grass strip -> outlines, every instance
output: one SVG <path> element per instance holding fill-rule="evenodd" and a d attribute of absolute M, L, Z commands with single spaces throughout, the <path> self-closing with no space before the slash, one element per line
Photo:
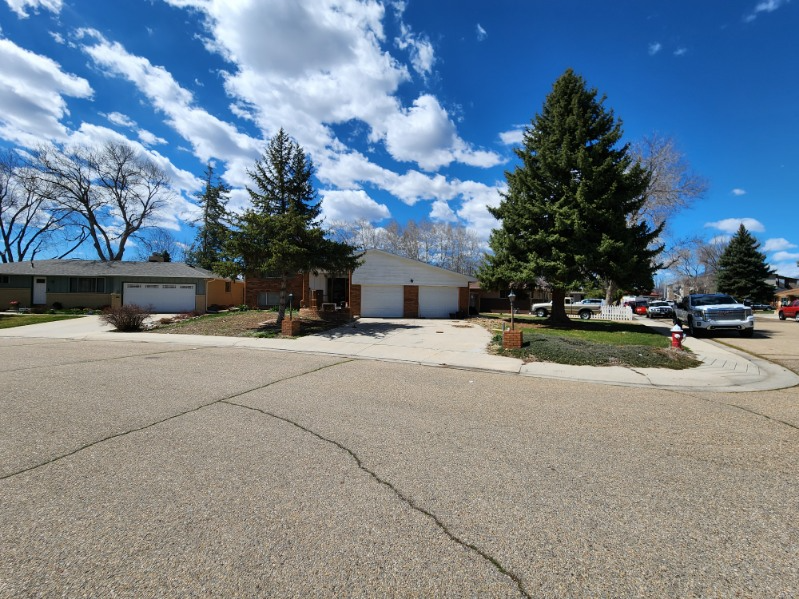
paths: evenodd
<path fill-rule="evenodd" d="M 0 315 L 0 329 L 4 329 L 30 325 L 76 318 L 80 318 L 82 315 L 50 314 L 24 314 L 22 315 Z"/>

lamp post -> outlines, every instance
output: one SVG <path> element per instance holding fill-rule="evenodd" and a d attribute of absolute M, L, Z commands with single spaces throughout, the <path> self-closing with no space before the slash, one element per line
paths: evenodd
<path fill-rule="evenodd" d="M 289 320 L 293 320 L 292 311 L 292 307 L 293 293 L 289 293 L 288 297 L 289 299 L 289 307 L 290 313 Z"/>
<path fill-rule="evenodd" d="M 516 297 L 515 293 L 511 290 L 507 296 L 510 304 L 511 320 L 511 330 L 514 330 L 514 309 L 513 307 L 514 301 Z"/>

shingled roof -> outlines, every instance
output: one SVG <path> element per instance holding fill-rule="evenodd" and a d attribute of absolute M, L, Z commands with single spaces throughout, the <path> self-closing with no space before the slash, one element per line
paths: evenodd
<path fill-rule="evenodd" d="M 162 277 L 194 279 L 211 279 L 219 277 L 210 271 L 181 262 L 157 262 L 111 261 L 68 259 L 54 259 L 0 264 L 0 274 L 15 275 L 61 276 L 80 277 L 97 277 L 114 276 L 143 278 Z"/>

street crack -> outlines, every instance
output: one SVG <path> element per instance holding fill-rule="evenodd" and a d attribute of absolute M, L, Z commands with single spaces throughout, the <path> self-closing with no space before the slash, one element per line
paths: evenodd
<path fill-rule="evenodd" d="M 50 459 L 4 475 L 0 475 L 0 481 L 20 475 L 57 462 L 90 448 L 112 440 L 149 429 L 178 418 L 191 414 L 220 403 L 227 402 L 231 405 L 240 405 L 228 401 L 252 392 L 267 388 L 273 385 L 294 379 L 328 368 L 344 364 L 353 360 L 343 360 L 283 378 L 224 397 L 217 399 L 135 428 L 110 435 L 84 444 L 70 451 L 56 456 Z"/>
<path fill-rule="evenodd" d="M 379 484 L 386 487 L 402 502 L 415 511 L 427 517 L 451 540 L 462 547 L 476 554 L 489 563 L 499 572 L 514 582 L 521 595 L 526 598 L 531 599 L 530 593 L 526 590 L 520 577 L 504 566 L 497 559 L 475 545 L 459 537 L 442 521 L 433 513 L 416 503 L 413 499 L 406 495 L 390 482 L 384 479 L 374 471 L 367 467 L 355 451 L 335 440 L 327 437 L 293 420 L 266 410 L 231 401 L 227 398 L 219 401 L 229 405 L 257 412 L 290 425 L 324 442 L 334 446 L 350 456 L 355 462 L 358 468 L 369 476 Z"/>

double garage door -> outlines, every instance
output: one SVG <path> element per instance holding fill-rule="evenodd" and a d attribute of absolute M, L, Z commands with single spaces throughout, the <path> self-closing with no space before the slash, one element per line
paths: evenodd
<path fill-rule="evenodd" d="M 404 304 L 403 297 L 403 286 L 381 285 L 362 285 L 361 292 L 361 317 L 403 318 Z M 441 287 L 419 286 L 419 318 L 448 318 L 450 314 L 458 312 L 458 287 Z"/>
<path fill-rule="evenodd" d="M 127 283 L 126 283 L 123 289 L 123 304 L 127 305 L 134 304 L 144 307 L 151 307 L 152 311 L 158 313 L 175 313 L 190 312 L 195 310 L 195 298 L 196 292 L 194 284 Z"/>

